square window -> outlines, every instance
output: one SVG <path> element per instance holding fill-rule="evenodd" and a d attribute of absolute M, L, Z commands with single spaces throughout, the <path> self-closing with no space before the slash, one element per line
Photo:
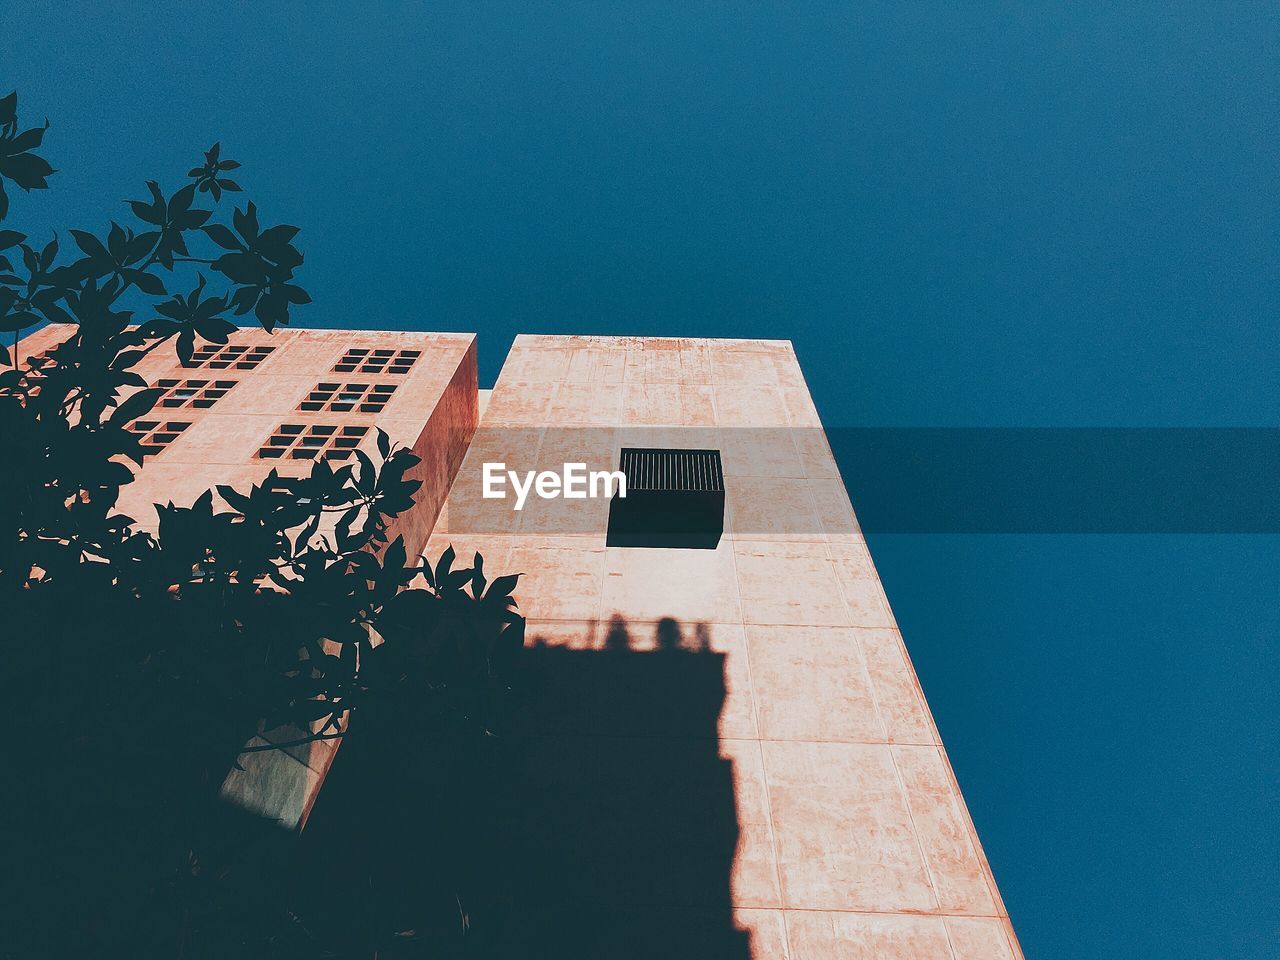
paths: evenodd
<path fill-rule="evenodd" d="M 316 384 L 299 405 L 299 410 L 306 412 L 329 411 L 339 413 L 359 412 L 364 413 L 380 413 L 397 388 L 395 383 L 372 384 L 367 382 L 350 382 L 344 383 L 322 382 Z"/>
<path fill-rule="evenodd" d="M 191 422 L 173 421 L 164 422 L 152 420 L 138 420 L 130 424 L 128 429 L 139 437 L 139 444 L 144 456 L 154 456 L 159 454 L 191 425 Z"/>
<path fill-rule="evenodd" d="M 158 386 L 166 389 L 159 402 L 160 407 L 171 408 L 179 408 L 183 407 L 205 409 L 211 407 L 231 389 L 237 385 L 238 381 L 232 380 L 211 381 L 206 379 L 194 379 L 180 380 L 158 380 Z"/>
<path fill-rule="evenodd" d="M 271 354 L 276 348 L 272 346 L 251 347 L 244 345 L 229 344 L 219 347 L 202 347 L 195 350 L 186 366 L 191 367 L 205 366 L 211 369 L 226 369 L 233 366 L 237 369 L 253 369 Z"/>
<path fill-rule="evenodd" d="M 354 427 L 331 424 L 317 424 L 307 427 L 297 424 L 282 424 L 266 440 L 257 452 L 258 459 L 277 459 L 286 456 L 291 459 L 312 460 L 322 457 L 333 460 L 345 460 L 351 456 L 351 452 L 368 432 L 368 427 Z"/>
<path fill-rule="evenodd" d="M 349 373 L 355 371 L 376 374 L 388 371 L 399 374 L 407 373 L 409 369 L 421 354 L 421 351 L 388 349 L 351 348 L 345 351 L 333 368 L 335 372 Z"/>

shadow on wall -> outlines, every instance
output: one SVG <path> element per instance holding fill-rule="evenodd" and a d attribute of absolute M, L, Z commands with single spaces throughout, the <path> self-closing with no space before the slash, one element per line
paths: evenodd
<path fill-rule="evenodd" d="M 724 656 L 707 649 L 705 625 L 684 629 L 674 620 L 636 626 L 617 619 L 595 631 L 588 647 L 547 645 L 535 632 L 523 652 L 509 723 L 480 747 L 425 728 L 410 708 L 352 728 L 301 839 L 308 877 L 335 907 L 302 919 L 324 941 L 346 940 L 350 955 L 639 960 L 748 960 L 750 934 L 736 928 L 731 915 L 730 875 L 738 839 L 732 764 L 719 755 L 717 726 L 725 695 Z"/>

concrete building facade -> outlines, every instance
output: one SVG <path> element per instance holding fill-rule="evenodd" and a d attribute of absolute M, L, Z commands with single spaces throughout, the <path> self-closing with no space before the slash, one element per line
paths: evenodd
<path fill-rule="evenodd" d="M 603 915 L 590 956 L 684 956 L 1012 960 L 1022 955 L 858 525 L 792 347 L 781 341 L 520 336 L 512 346 L 428 549 L 434 555 L 451 543 L 464 560 L 477 550 L 491 570 L 524 573 L 517 594 L 528 625 L 547 711 L 531 718 L 525 800 L 536 813 L 517 829 L 547 837 L 537 859 L 551 862 L 567 842 L 578 845 L 544 912 L 565 899 Z M 483 463 L 499 461 L 518 471 L 559 469 L 565 461 L 615 469 L 625 446 L 720 450 L 726 495 L 724 533 L 714 550 L 609 547 L 607 501 L 532 498 L 517 512 L 510 501 L 481 496 Z M 568 822 L 553 812 L 576 796 L 580 801 Z"/>
<path fill-rule="evenodd" d="M 423 481 L 419 501 L 396 532 L 404 535 L 410 551 L 422 549 L 477 423 L 476 340 L 469 334 L 369 331 L 242 328 L 226 346 L 199 346 L 189 366 L 182 365 L 171 343 L 149 355 L 134 368 L 152 386 L 167 390 L 151 414 L 133 424 L 148 454 L 134 482 L 122 488 L 118 508 L 145 529 L 155 529 L 154 503 L 186 505 L 219 483 L 242 489 L 261 481 L 272 468 L 284 475 L 303 475 L 317 456 L 344 463 L 355 448 L 375 455 L 375 425 L 386 431 L 394 443 L 412 449 L 424 460 L 410 476 Z M 63 340 L 66 328 L 51 324 L 20 339 L 17 352 L 19 363 L 38 357 Z"/>
<path fill-rule="evenodd" d="M 407 545 L 433 558 L 452 545 L 463 563 L 479 552 L 490 574 L 522 573 L 516 595 L 528 622 L 528 673 L 509 813 L 494 829 L 508 832 L 510 858 L 501 871 L 511 888 L 486 905 L 513 956 L 789 958 L 793 960 L 1020 960 L 1022 954 L 871 559 L 792 347 L 784 341 L 518 336 L 490 396 L 478 397 L 474 338 L 468 335 L 244 329 L 227 348 L 203 350 L 192 369 L 170 355 L 149 357 L 140 373 L 171 392 L 140 428 L 155 450 L 121 507 L 147 526 L 153 501 L 185 503 L 217 483 L 247 486 L 273 467 L 305 466 L 301 445 L 338 458 L 353 445 L 372 451 L 374 423 L 424 457 L 422 501 L 403 522 Z M 609 499 L 530 498 L 524 505 L 484 496 L 485 463 L 523 474 L 576 464 L 616 470 L 623 448 L 718 450 L 723 463 L 724 532 L 709 550 L 609 546 Z M 292 768 L 250 768 L 228 787 L 246 803 L 301 827 L 332 758 L 331 750 L 289 756 Z M 56 328 L 26 338 L 21 352 L 36 355 L 56 342 Z"/>

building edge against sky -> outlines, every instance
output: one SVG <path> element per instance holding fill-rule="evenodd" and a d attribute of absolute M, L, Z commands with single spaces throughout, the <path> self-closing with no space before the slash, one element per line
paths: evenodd
<path fill-rule="evenodd" d="M 788 341 L 521 335 L 510 349 L 432 539 L 429 554 L 452 544 L 464 556 L 477 549 L 493 568 L 525 573 L 519 595 L 533 644 L 556 648 L 607 650 L 622 633 L 636 649 L 651 649 L 673 636 L 680 647 L 709 649 L 723 657 L 725 690 L 716 730 L 719 753 L 731 766 L 738 834 L 728 882 L 734 922 L 751 933 L 751 956 L 1003 958 L 1022 955 L 860 531 L 793 349 Z M 608 504 L 598 501 L 531 500 L 517 516 L 508 501 L 480 498 L 482 464 L 499 460 L 519 469 L 557 469 L 564 461 L 616 468 L 622 447 L 718 448 L 724 460 L 725 533 L 714 550 L 630 549 L 607 546 Z M 674 755 L 704 734 L 634 717 L 632 726 L 601 730 L 590 715 L 545 732 L 556 753 L 573 754 L 582 738 L 596 739 L 600 756 L 631 751 L 633 739 L 659 735 Z M 672 898 L 656 893 L 643 905 L 671 917 Z"/>
<path fill-rule="evenodd" d="M 373 423 L 422 456 L 423 497 L 402 523 L 408 547 L 436 555 L 450 544 L 465 558 L 478 550 L 490 571 L 524 573 L 517 593 L 534 648 L 545 651 L 652 650 L 661 646 L 713 652 L 724 677 L 713 731 L 640 714 L 603 730 L 588 710 L 529 733 L 539 750 L 603 765 L 658 739 L 668 756 L 699 755 L 710 736 L 726 777 L 735 829 L 722 890 L 701 894 L 673 875 L 667 891 L 629 891 L 627 909 L 698 916 L 724 902 L 754 957 L 1021 958 L 1020 949 L 875 571 L 791 345 L 785 341 L 519 336 L 479 417 L 474 336 L 326 330 L 245 331 L 226 348 L 198 354 L 199 368 L 181 368 L 173 356 L 148 358 L 140 373 L 170 391 L 148 421 L 146 442 L 155 450 L 120 505 L 146 527 L 151 501 L 186 503 L 216 483 L 248 484 L 278 465 L 305 467 L 311 449 L 340 459 L 349 448 L 373 450 Z M 608 501 L 533 501 L 522 511 L 480 496 L 482 463 L 500 461 L 521 469 L 557 469 L 569 461 L 615 468 L 622 446 L 719 449 L 724 459 L 726 531 L 713 550 L 639 549 L 607 546 Z M 253 754 L 268 759 L 228 783 L 238 802 L 301 826 L 333 757 L 319 746 L 313 755 Z M 23 339 L 22 353 L 39 354 L 60 334 L 48 327 Z"/>

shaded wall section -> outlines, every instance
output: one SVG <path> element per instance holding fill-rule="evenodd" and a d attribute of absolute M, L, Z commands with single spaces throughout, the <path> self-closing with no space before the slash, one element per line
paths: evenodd
<path fill-rule="evenodd" d="M 359 714 L 302 838 L 308 875 L 320 889 L 344 889 L 341 915 L 320 910 L 304 919 L 309 928 L 355 955 L 416 955 L 410 945 L 439 957 L 617 958 L 689 960 L 749 960 L 752 938 L 730 901 L 730 878 L 739 837 L 734 761 L 719 750 L 717 728 L 726 693 L 725 656 L 701 645 L 706 632 L 694 624 L 631 625 L 620 619 L 568 641 L 533 633 L 521 655 L 511 717 L 493 737 L 458 744 L 429 729 L 411 705 L 391 718 Z"/>
<path fill-rule="evenodd" d="M 732 786 L 732 804 L 715 802 L 716 785 L 690 778 L 686 797 L 690 818 L 710 809 L 725 818 L 722 836 L 735 836 L 721 901 L 753 957 L 828 958 L 864 956 L 950 960 L 1015 960 L 1022 955 L 872 562 L 791 345 L 782 341 L 520 336 L 512 348 L 429 546 L 430 556 L 452 543 L 464 560 L 479 550 L 489 570 L 525 574 L 516 593 L 534 636 L 550 649 L 607 651 L 611 623 L 623 623 L 630 637 L 653 638 L 668 621 L 698 634 L 697 646 L 720 658 L 725 691 L 711 743 L 708 729 L 661 728 L 659 706 L 618 717 L 586 716 L 544 735 L 548 757 L 578 757 L 567 773 L 579 786 L 561 793 L 594 796 L 616 766 L 647 769 L 639 758 L 652 754 L 671 760 L 714 748 Z M 623 446 L 719 449 L 723 456 L 727 503 L 724 534 L 713 550 L 622 548 L 606 546 L 608 500 L 530 500 L 523 510 L 481 495 L 482 463 L 501 461 L 514 470 L 561 469 L 569 461 L 615 470 Z M 624 886 L 581 902 L 646 913 L 656 931 L 697 928 L 696 913 L 670 909 L 669 893 L 708 883 L 703 864 L 672 854 L 665 860 L 662 884 Z M 619 850 L 603 843 L 580 850 L 585 872 L 616 872 Z M 596 675 L 601 701 L 625 694 L 626 678 Z M 667 851 L 689 845 L 688 823 L 671 821 Z M 545 660 L 571 679 L 573 657 Z M 715 931 L 727 918 L 703 919 Z M 618 818 L 640 815 L 625 804 Z"/>

